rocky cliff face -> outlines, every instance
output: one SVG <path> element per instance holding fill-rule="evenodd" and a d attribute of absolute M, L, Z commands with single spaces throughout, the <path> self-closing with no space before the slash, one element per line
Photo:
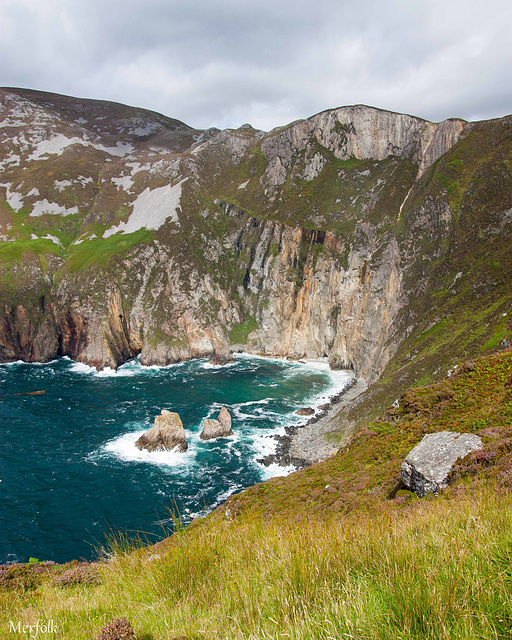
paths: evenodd
<path fill-rule="evenodd" d="M 510 120 L 470 124 L 456 119 L 435 124 L 413 117 L 361 106 L 337 108 L 264 134 L 246 125 L 237 130 L 195 131 L 184 124 L 144 110 L 29 91 L 0 90 L 2 149 L 0 159 L 0 237 L 0 300 L 4 311 L 0 323 L 0 360 L 47 360 L 62 354 L 98 367 L 116 366 L 140 353 L 143 364 L 164 364 L 198 356 L 226 356 L 235 344 L 252 351 L 296 357 L 328 356 L 333 366 L 351 368 L 364 377 L 376 379 L 407 336 L 424 327 L 425 315 L 414 310 L 413 300 L 433 287 L 420 265 L 429 260 L 452 260 L 456 252 L 457 236 L 470 202 L 485 200 L 493 215 L 480 229 L 498 224 L 503 238 L 510 232 L 506 195 L 485 198 L 490 179 L 509 182 L 508 165 L 501 159 L 510 149 Z M 494 145 L 492 159 L 485 144 Z"/>

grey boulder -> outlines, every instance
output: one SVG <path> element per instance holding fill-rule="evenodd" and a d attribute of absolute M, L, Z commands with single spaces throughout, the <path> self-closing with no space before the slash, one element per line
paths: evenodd
<path fill-rule="evenodd" d="M 474 434 L 444 431 L 425 435 L 421 442 L 408 454 L 401 467 L 401 477 L 405 486 L 416 493 L 419 497 L 423 497 L 428 493 L 438 494 L 439 490 L 447 486 L 448 482 L 447 478 L 457 460 L 464 457 L 473 451 L 482 448 L 481 438 Z"/>

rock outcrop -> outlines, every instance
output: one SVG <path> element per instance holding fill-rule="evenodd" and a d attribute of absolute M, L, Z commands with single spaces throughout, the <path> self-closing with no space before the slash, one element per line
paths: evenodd
<path fill-rule="evenodd" d="M 201 439 L 206 440 L 222 437 L 226 437 L 232 435 L 233 433 L 231 426 L 232 421 L 231 416 L 226 408 L 223 406 L 217 419 L 204 419 L 202 423 L 202 431 L 200 437 Z"/>
<path fill-rule="evenodd" d="M 419 497 L 423 497 L 428 493 L 436 494 L 448 484 L 447 478 L 453 466 L 459 458 L 463 458 L 473 451 L 482 448 L 482 442 L 480 437 L 474 434 L 445 431 L 425 435 L 421 442 L 408 454 L 401 468 L 401 477 L 405 486 L 416 493 Z"/>
<path fill-rule="evenodd" d="M 212 358 L 210 358 L 209 363 L 215 366 L 223 366 L 229 363 L 234 362 L 234 359 L 228 351 L 220 353 L 216 351 Z"/>
<path fill-rule="evenodd" d="M 137 440 L 135 444 L 140 450 L 157 451 L 170 451 L 177 448 L 182 452 L 186 451 L 188 447 L 186 436 L 181 419 L 178 413 L 162 410 L 160 415 L 155 418 L 154 425 Z"/>

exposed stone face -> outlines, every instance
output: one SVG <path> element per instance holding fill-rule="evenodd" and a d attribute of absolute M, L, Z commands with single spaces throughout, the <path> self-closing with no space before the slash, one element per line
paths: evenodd
<path fill-rule="evenodd" d="M 206 440 L 222 437 L 226 437 L 233 434 L 231 427 L 231 416 L 224 406 L 219 413 L 218 419 L 204 419 L 202 423 L 202 431 L 200 437 L 201 439 Z"/>
<path fill-rule="evenodd" d="M 244 126 L 236 130 L 196 131 L 179 122 L 143 110 L 21 90 L 0 90 L 0 109 L 7 124 L 0 131 L 0 185 L 0 199 L 39 214 L 44 200 L 69 211 L 77 200 L 84 214 L 67 254 L 54 242 L 52 254 L 23 253 L 23 259 L 4 267 L 0 260 L 0 278 L 16 285 L 0 291 L 0 360 L 46 361 L 63 354 L 96 367 L 115 367 L 140 354 L 141 363 L 163 365 L 196 357 L 211 357 L 220 365 L 228 360 L 233 340 L 249 351 L 298 358 L 328 356 L 333 368 L 348 368 L 372 382 L 394 354 L 403 335 L 393 334 L 396 321 L 408 298 L 403 283 L 417 255 L 416 237 L 433 244 L 426 261 L 440 256 L 452 229 L 454 216 L 446 197 L 423 196 L 429 167 L 477 125 L 457 120 L 436 123 L 360 105 L 330 110 L 266 133 Z M 98 222 L 113 229 L 130 219 L 141 196 L 180 183 L 181 202 L 147 240 L 89 265 L 89 253 L 80 256 L 80 248 L 108 239 L 91 238 Z M 0 236 L 14 241 L 13 219 L 7 207 L 0 207 Z M 27 225 L 37 218 L 52 236 L 51 214 L 26 217 Z M 53 180 L 28 183 L 31 172 L 38 176 L 42 168 Z M 251 331 L 241 339 L 234 329 L 244 325 L 252 317 Z"/>
<path fill-rule="evenodd" d="M 177 448 L 182 452 L 186 451 L 188 447 L 186 436 L 181 419 L 178 413 L 162 410 L 160 415 L 155 418 L 154 425 L 137 440 L 135 444 L 140 450 L 145 449 L 149 451 L 170 451 Z"/>
<path fill-rule="evenodd" d="M 224 407 L 222 407 L 219 414 L 218 419 L 219 422 L 226 431 L 231 435 L 232 433 L 231 429 L 232 423 L 232 419 L 230 414 L 228 410 Z"/>
<path fill-rule="evenodd" d="M 226 351 L 222 352 L 216 351 L 212 358 L 211 358 L 209 362 L 214 365 L 218 366 L 222 366 L 229 363 L 233 362 L 235 361 L 227 349 Z"/>
<path fill-rule="evenodd" d="M 438 123 L 431 123 L 412 116 L 390 112 L 361 105 L 356 105 L 325 111 L 306 120 L 299 121 L 267 138 L 261 148 L 268 159 L 278 156 L 285 167 L 293 162 L 294 151 L 307 149 L 313 140 L 331 151 L 340 159 L 356 158 L 382 160 L 390 156 L 398 156 L 411 158 L 419 164 L 421 173 L 443 154 L 449 150 L 469 125 L 463 121 L 453 119 Z M 315 170 L 310 168 L 308 176 Z"/>
<path fill-rule="evenodd" d="M 396 239 L 391 237 L 384 245 L 376 243 L 376 229 L 370 224 L 361 225 L 358 232 L 360 245 L 357 250 L 349 251 L 346 266 L 342 267 L 332 257 L 343 254 L 343 248 L 334 234 L 326 232 L 322 243 L 329 251 L 319 255 L 314 263 L 314 253 L 317 242 L 310 232 L 273 223 L 266 223 L 254 252 L 254 259 L 248 271 L 247 288 L 266 303 L 255 307 L 253 312 L 261 328 L 250 334 L 248 344 L 250 350 L 279 355 L 289 355 L 295 358 L 329 356 L 333 368 L 355 369 L 360 376 L 368 377 L 384 366 L 392 354 L 391 348 L 386 343 L 394 319 L 403 303 L 401 258 Z M 304 249 L 309 243 L 309 251 L 302 268 L 302 284 L 298 291 L 295 283 L 289 279 L 290 265 L 297 264 Z M 277 256 L 269 255 L 269 246 L 273 243 L 279 244 L 280 251 Z M 378 246 L 380 257 L 368 268 L 368 257 L 377 251 Z"/>
<path fill-rule="evenodd" d="M 473 451 L 482 448 L 482 442 L 480 437 L 474 434 L 445 431 L 437 433 L 425 435 L 421 442 L 408 454 L 401 468 L 401 474 L 402 480 L 406 487 L 415 492 L 419 497 L 423 497 L 428 493 L 437 494 L 443 488 L 447 486 L 447 478 L 452 468 L 458 459 L 464 457 Z"/>

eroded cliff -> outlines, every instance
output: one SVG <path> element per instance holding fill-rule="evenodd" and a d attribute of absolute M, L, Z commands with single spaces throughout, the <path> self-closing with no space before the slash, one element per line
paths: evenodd
<path fill-rule="evenodd" d="M 241 129 L 197 131 L 160 115 L 127 107 L 18 90 L 0 91 L 3 116 L 0 194 L 6 199 L 0 213 L 0 257 L 1 281 L 0 360 L 48 360 L 62 354 L 98 367 L 115 366 L 139 354 L 143 363 L 162 365 L 197 356 L 227 357 L 231 348 L 299 358 L 328 356 L 333 366 L 351 368 L 370 381 L 376 380 L 408 337 L 421 334 L 436 314 L 417 300 L 431 300 L 439 282 L 425 266 L 433 263 L 443 278 L 470 271 L 458 244 L 477 223 L 480 235 L 504 243 L 510 232 L 510 118 L 481 123 L 448 120 L 439 124 L 359 105 L 330 110 L 264 134 L 245 124 Z M 472 256 L 479 247 L 473 236 L 467 250 Z M 505 296 L 498 278 L 493 278 L 501 299 Z M 503 248 L 503 259 L 508 270 L 511 256 Z"/>

